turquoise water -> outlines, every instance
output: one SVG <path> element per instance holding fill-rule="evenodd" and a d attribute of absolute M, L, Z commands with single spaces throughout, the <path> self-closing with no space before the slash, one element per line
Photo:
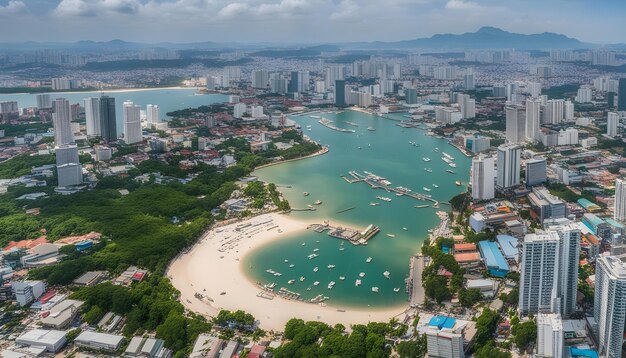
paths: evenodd
<path fill-rule="evenodd" d="M 471 159 L 466 157 L 444 140 L 424 135 L 424 130 L 398 127 L 395 121 L 353 111 L 348 111 L 338 114 L 320 114 L 334 121 L 337 128 L 356 129 L 356 133 L 344 133 L 331 130 L 319 124 L 318 119 L 306 117 L 292 117 L 304 128 L 311 124 L 311 131 L 304 129 L 304 133 L 320 143 L 330 145 L 330 153 L 321 156 L 265 168 L 254 172 L 263 180 L 292 188 L 281 188 L 293 208 L 303 208 L 317 200 L 322 201 L 315 212 L 291 212 L 292 217 L 319 221 L 339 222 L 361 229 L 372 223 L 382 229 L 366 246 L 354 246 L 346 242 L 343 251 L 339 250 L 342 241 L 313 231 L 304 231 L 257 249 L 245 258 L 247 273 L 251 279 L 264 283 L 276 282 L 278 287 L 284 287 L 301 294 L 303 298 L 312 298 L 319 294 L 330 297 L 329 304 L 354 307 L 382 307 L 402 304 L 407 298 L 404 281 L 408 274 L 409 257 L 418 251 L 429 230 L 438 224 L 437 211 L 450 209 L 443 204 L 439 209 L 413 207 L 429 203 L 407 197 L 372 189 L 365 183 L 348 183 L 339 176 L 348 174 L 349 170 L 368 171 L 392 181 L 391 187 L 403 186 L 421 193 L 427 193 L 421 188 L 428 187 L 433 198 L 443 202 L 466 189 Z M 454 157 L 457 167 L 453 169 L 440 159 L 444 151 Z M 269 274 L 264 271 L 270 268 L 283 274 L 280 278 Z M 306 257 L 317 248 L 319 257 L 310 260 Z M 392 202 L 377 201 L 376 196 L 390 197 Z M 326 288 L 330 281 L 337 282 L 333 289 Z M 362 279 L 361 287 L 355 287 L 355 279 Z M 351 206 L 356 209 L 340 213 L 336 213 Z M 461 187 L 454 185 L 457 179 L 465 184 Z M 383 277 L 384 271 L 390 271 L 390 279 Z M 380 206 L 370 206 L 369 202 L 381 202 Z M 374 286 L 379 287 L 379 294 L 371 291 Z M 446 173 L 446 169 L 455 170 L 457 174 Z M 423 162 L 422 157 L 429 157 L 431 162 Z M 377 131 L 367 131 L 368 126 L 374 127 Z M 365 277 L 359 278 L 359 272 L 365 272 Z M 291 285 L 286 282 L 292 279 L 297 281 Z M 374 258 L 370 263 L 365 263 L 368 257 Z M 420 146 L 416 147 L 408 143 L 417 142 Z M 333 270 L 326 267 L 331 264 L 336 266 Z M 357 123 L 357 128 L 345 122 Z M 393 288 L 400 288 L 400 292 L 394 293 Z M 346 276 L 344 281 L 339 280 L 339 276 Z M 431 174 L 423 168 L 432 168 Z M 314 280 L 320 282 L 318 286 L 313 285 Z M 312 272 L 316 265 L 320 270 Z M 302 276 L 306 279 L 302 282 L 298 279 Z M 311 193 L 305 198 L 304 191 Z M 386 236 L 391 233 L 395 238 Z"/>
<path fill-rule="evenodd" d="M 142 90 L 127 92 L 109 92 L 105 91 L 83 92 L 78 93 L 74 92 L 60 92 L 50 93 L 52 100 L 59 98 L 65 98 L 69 100 L 70 104 L 79 103 L 84 106 L 83 99 L 90 97 L 98 97 L 103 93 L 116 99 L 116 115 L 118 131 L 121 131 L 123 120 L 122 108 L 123 102 L 129 100 L 145 108 L 146 104 L 152 104 L 159 105 L 161 118 L 165 118 L 167 112 L 187 108 L 217 103 L 228 102 L 228 96 L 219 94 L 203 95 L 196 95 L 196 89 L 158 89 L 156 90 Z M 36 100 L 36 94 L 4 94 L 0 96 L 0 102 L 9 101 L 17 101 L 20 108 L 34 107 L 37 105 Z"/>

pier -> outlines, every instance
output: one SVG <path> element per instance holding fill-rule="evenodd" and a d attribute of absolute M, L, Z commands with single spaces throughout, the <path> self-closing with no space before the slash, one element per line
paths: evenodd
<path fill-rule="evenodd" d="M 332 121 L 326 118 L 323 118 L 318 121 L 321 125 L 322 125 L 330 129 L 341 132 L 348 133 L 355 133 L 356 131 L 351 129 L 347 129 L 339 128 L 331 124 L 333 122 Z"/>
<path fill-rule="evenodd" d="M 366 176 L 354 171 L 350 171 L 349 174 L 352 178 L 342 175 L 341 177 L 349 183 L 351 184 L 359 182 L 365 182 L 373 189 L 380 189 L 397 194 L 397 196 L 407 196 L 416 199 L 416 200 L 429 201 L 433 203 L 434 207 L 438 207 L 441 203 L 430 196 L 425 194 L 415 193 L 406 188 L 399 188 L 387 187 L 391 183 L 384 178 L 366 172 Z"/>
<path fill-rule="evenodd" d="M 341 239 L 346 240 L 355 245 L 367 245 L 368 241 L 380 231 L 380 227 L 373 225 L 369 225 L 365 230 L 361 231 L 351 228 L 347 228 L 336 226 L 332 226 L 329 222 L 325 222 L 322 224 L 313 224 L 307 227 L 307 229 L 312 229 L 319 233 L 328 232 L 328 236 Z"/>

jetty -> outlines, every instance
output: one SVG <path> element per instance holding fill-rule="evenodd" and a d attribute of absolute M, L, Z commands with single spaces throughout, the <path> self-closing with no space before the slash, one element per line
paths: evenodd
<path fill-rule="evenodd" d="M 407 196 L 419 200 L 432 202 L 434 205 L 439 206 L 440 202 L 432 198 L 432 196 L 427 194 L 416 193 L 407 188 L 399 187 L 394 188 L 389 186 L 391 183 L 385 178 L 366 172 L 366 176 L 355 171 L 349 171 L 350 178 L 341 174 L 341 177 L 347 182 L 351 184 L 360 182 L 364 182 L 369 185 L 373 189 L 381 189 L 387 192 L 395 193 L 398 196 Z"/>
<path fill-rule="evenodd" d="M 313 224 L 308 226 L 307 229 L 312 229 L 319 233 L 327 232 L 328 236 L 348 241 L 354 245 L 367 245 L 368 241 L 380 231 L 379 227 L 371 224 L 363 230 L 337 226 L 333 226 L 326 220 L 323 224 Z"/>
<path fill-rule="evenodd" d="M 416 307 L 421 306 L 424 302 L 425 298 L 425 294 L 424 289 L 421 282 L 422 278 L 422 273 L 424 269 L 425 265 L 426 258 L 420 255 L 416 255 L 411 257 L 410 262 L 409 272 L 409 276 L 406 280 L 406 291 L 409 295 L 410 307 Z"/>
<path fill-rule="evenodd" d="M 335 126 L 334 126 L 332 121 L 326 118 L 323 118 L 318 121 L 318 122 L 322 125 L 330 129 L 341 132 L 348 133 L 354 133 L 357 131 L 350 129 L 339 128 Z"/>

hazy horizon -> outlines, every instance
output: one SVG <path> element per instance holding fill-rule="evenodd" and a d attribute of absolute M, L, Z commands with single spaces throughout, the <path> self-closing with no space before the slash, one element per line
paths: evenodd
<path fill-rule="evenodd" d="M 72 42 L 84 40 L 105 41 L 116 39 L 132 42 L 150 43 L 169 42 L 176 43 L 213 42 L 317 44 L 324 43 L 371 41 L 395 41 L 429 37 L 435 34 L 473 32 L 484 26 L 498 27 L 506 31 L 527 34 L 550 32 L 562 34 L 586 42 L 601 44 L 624 43 L 626 26 L 621 18 L 626 9 L 626 3 L 611 0 L 598 3 L 594 1 L 534 0 L 510 3 L 492 0 L 388 0 L 383 3 L 372 0 L 240 0 L 236 2 L 221 0 L 0 0 L 0 42 Z"/>

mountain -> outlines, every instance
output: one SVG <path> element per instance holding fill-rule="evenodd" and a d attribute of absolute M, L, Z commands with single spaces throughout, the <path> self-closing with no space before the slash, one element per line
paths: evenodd
<path fill-rule="evenodd" d="M 510 49 L 512 48 L 524 50 L 537 49 L 574 49 L 596 47 L 596 45 L 584 43 L 576 39 L 560 34 L 547 32 L 529 35 L 509 32 L 495 27 L 483 27 L 475 32 L 469 32 L 461 34 L 437 34 L 427 38 L 421 38 L 410 40 L 391 42 L 376 42 L 344 44 L 347 47 L 372 49 L 379 48 L 408 48 L 460 50 L 467 49 Z"/>

